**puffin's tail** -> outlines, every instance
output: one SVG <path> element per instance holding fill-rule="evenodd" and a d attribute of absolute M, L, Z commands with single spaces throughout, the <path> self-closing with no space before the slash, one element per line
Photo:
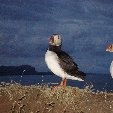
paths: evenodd
<path fill-rule="evenodd" d="M 83 80 L 85 80 L 85 78 L 86 74 L 83 72 L 78 70 L 77 72 L 76 70 L 76 75 L 74 75 Z"/>

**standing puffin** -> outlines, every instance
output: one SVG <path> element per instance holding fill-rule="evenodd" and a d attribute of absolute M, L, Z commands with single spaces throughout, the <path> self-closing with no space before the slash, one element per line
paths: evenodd
<path fill-rule="evenodd" d="M 111 52 L 113 52 L 113 44 L 111 44 L 106 47 L 106 51 Z M 110 67 L 110 71 L 112 79 L 113 77 L 113 61 L 112 61 Z"/>
<path fill-rule="evenodd" d="M 56 75 L 62 78 L 62 80 L 59 86 L 63 86 L 65 89 L 66 85 L 67 79 L 77 80 L 82 81 L 84 81 L 85 77 L 86 74 L 84 72 L 80 71 L 79 70 L 78 66 L 69 55 L 65 52 L 61 50 L 62 43 L 62 39 L 60 35 L 56 34 L 54 34 L 50 37 L 49 42 L 49 47 L 45 55 L 45 61 L 49 69 Z M 58 87 L 57 85 L 56 87 Z"/>

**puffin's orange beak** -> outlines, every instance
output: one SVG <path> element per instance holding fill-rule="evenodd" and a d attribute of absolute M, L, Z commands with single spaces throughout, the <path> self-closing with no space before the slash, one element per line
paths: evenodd
<path fill-rule="evenodd" d="M 111 43 L 110 46 L 109 44 L 106 48 L 106 51 L 110 51 L 109 52 L 113 51 L 113 47 Z"/>
<path fill-rule="evenodd" d="M 54 37 L 52 35 L 49 40 L 49 43 L 51 46 L 54 42 Z"/>
<path fill-rule="evenodd" d="M 106 51 L 109 51 L 108 47 L 106 47 Z"/>

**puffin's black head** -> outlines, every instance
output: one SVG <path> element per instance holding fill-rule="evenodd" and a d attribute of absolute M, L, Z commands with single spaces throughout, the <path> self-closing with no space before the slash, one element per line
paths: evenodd
<path fill-rule="evenodd" d="M 62 40 L 61 36 L 57 34 L 53 34 L 50 38 L 49 41 L 49 45 L 57 46 L 61 46 L 62 44 Z"/>

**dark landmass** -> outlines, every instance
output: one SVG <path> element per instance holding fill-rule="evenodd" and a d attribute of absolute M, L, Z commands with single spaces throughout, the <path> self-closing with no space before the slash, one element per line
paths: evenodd
<path fill-rule="evenodd" d="M 24 75 L 37 74 L 37 72 L 34 67 L 27 65 L 23 65 L 19 66 L 0 66 L 0 75 Z"/>
<path fill-rule="evenodd" d="M 60 87 L 57 89 L 52 90 L 45 85 L 46 86 L 39 86 L 35 85 L 29 86 L 23 86 L 19 84 L 4 84 L 0 85 L 0 113 L 113 113 L 113 93 L 101 92 L 94 92 L 90 89 L 86 88 L 82 89 L 80 89 L 77 87 L 75 87 L 67 86 L 65 90 L 61 87 Z"/>
<path fill-rule="evenodd" d="M 28 65 L 22 65 L 20 66 L 0 66 L 0 76 L 5 75 L 51 75 L 54 73 L 48 72 L 37 72 L 35 69 L 35 67 Z"/>

